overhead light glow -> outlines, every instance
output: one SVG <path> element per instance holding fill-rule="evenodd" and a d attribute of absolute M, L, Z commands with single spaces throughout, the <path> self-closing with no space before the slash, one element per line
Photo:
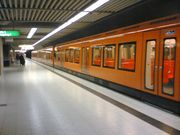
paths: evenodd
<path fill-rule="evenodd" d="M 34 50 L 34 47 L 31 45 L 19 45 L 20 49 L 21 47 L 21 52 L 26 52 L 28 50 Z"/>
<path fill-rule="evenodd" d="M 37 30 L 37 28 L 31 28 L 31 29 L 27 37 L 28 39 L 32 38 L 32 37 Z"/>
<path fill-rule="evenodd" d="M 37 53 L 39 51 L 32 51 L 32 53 Z"/>
<path fill-rule="evenodd" d="M 44 49 L 47 51 L 53 51 L 53 48 L 46 48 L 48 49 Z"/>
<path fill-rule="evenodd" d="M 98 0 L 98 1 L 94 3 L 84 10 L 73 17 L 63 24 L 59 26 L 59 27 L 55 29 L 51 32 L 39 40 L 35 43 L 32 45 L 34 46 L 48 38 L 58 32 L 70 25 L 80 19 L 96 9 L 104 4 L 110 0 Z"/>
<path fill-rule="evenodd" d="M 87 12 L 92 12 L 93 11 L 104 4 L 110 0 L 98 0 L 98 1 L 91 5 L 83 11 Z"/>
<path fill-rule="evenodd" d="M 72 23 L 69 22 L 67 22 L 65 23 L 54 30 L 45 36 L 41 39 L 32 45 L 34 46 L 41 42 L 49 37 L 53 35 L 59 31 L 63 29 Z"/>
<path fill-rule="evenodd" d="M 20 52 L 22 50 L 15 50 L 15 52 Z"/>

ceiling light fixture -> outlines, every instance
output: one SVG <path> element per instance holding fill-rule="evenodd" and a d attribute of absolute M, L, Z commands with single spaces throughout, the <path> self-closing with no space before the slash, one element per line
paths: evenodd
<path fill-rule="evenodd" d="M 59 27 L 55 29 L 51 32 L 39 40 L 35 43 L 32 45 L 35 46 L 39 43 L 43 41 L 51 36 L 65 28 L 75 22 L 88 14 L 96 9 L 109 1 L 110 0 L 98 0 L 98 1 L 94 3 L 84 10 L 73 17 L 63 24 L 59 26 Z"/>
<path fill-rule="evenodd" d="M 31 29 L 27 37 L 28 39 L 32 38 L 32 37 L 37 30 L 37 28 L 31 28 Z"/>
<path fill-rule="evenodd" d="M 20 52 L 24 53 L 25 52 L 29 50 L 34 50 L 34 47 L 31 45 L 19 45 L 19 48 L 21 48 Z"/>

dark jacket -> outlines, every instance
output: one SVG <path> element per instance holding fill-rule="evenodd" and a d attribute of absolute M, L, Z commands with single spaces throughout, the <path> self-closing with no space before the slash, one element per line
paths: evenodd
<path fill-rule="evenodd" d="M 25 65 L 25 60 L 22 54 L 19 58 L 20 60 L 20 64 Z"/>

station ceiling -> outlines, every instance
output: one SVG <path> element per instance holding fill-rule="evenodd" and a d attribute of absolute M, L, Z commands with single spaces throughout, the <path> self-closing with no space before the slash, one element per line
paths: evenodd
<path fill-rule="evenodd" d="M 20 31 L 21 35 L 20 37 L 14 38 L 13 46 L 15 49 L 18 45 L 27 44 L 32 44 L 36 42 L 59 26 L 98 0 L 0 0 L 0 30 L 16 30 Z M 110 0 L 110 1 L 90 13 L 81 19 L 59 32 L 42 42 L 37 45 L 42 47 L 55 44 L 61 42 L 63 42 L 77 38 L 94 34 L 116 28 L 125 24 L 128 25 L 142 21 L 176 13 L 180 12 L 180 0 Z M 31 39 L 27 39 L 27 36 L 31 28 L 38 27 L 37 31 Z"/>
<path fill-rule="evenodd" d="M 16 46 L 23 44 L 32 44 L 34 43 L 59 26 L 78 13 L 89 6 L 91 4 L 98 0 L 0 0 L 0 30 L 17 30 L 21 32 L 21 36 L 13 39 L 14 41 L 13 45 Z M 110 0 L 110 1 L 96 10 L 87 15 L 78 21 L 69 26 L 62 31 L 54 35 L 40 44 L 46 44 L 56 39 L 60 38 L 73 32 L 83 28 L 103 18 L 113 14 L 123 9 L 133 5 L 141 1 L 142 0 Z M 38 29 L 34 36 L 30 39 L 26 38 L 29 32 L 32 27 L 37 27 Z"/>

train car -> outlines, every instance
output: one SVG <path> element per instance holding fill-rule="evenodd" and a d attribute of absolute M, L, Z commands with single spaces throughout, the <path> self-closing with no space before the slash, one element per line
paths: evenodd
<path fill-rule="evenodd" d="M 53 47 L 53 52 L 54 56 L 52 61 L 52 66 L 74 74 L 94 82 L 134 97 L 157 105 L 180 114 L 180 43 L 180 14 L 168 17 L 159 19 L 123 28 L 117 29 L 112 31 L 99 34 L 66 43 Z"/>
<path fill-rule="evenodd" d="M 51 47 L 47 48 L 46 48 L 36 51 L 32 51 L 32 59 L 39 62 L 43 63 L 50 66 L 53 66 L 54 57 L 53 52 L 53 48 Z"/>

